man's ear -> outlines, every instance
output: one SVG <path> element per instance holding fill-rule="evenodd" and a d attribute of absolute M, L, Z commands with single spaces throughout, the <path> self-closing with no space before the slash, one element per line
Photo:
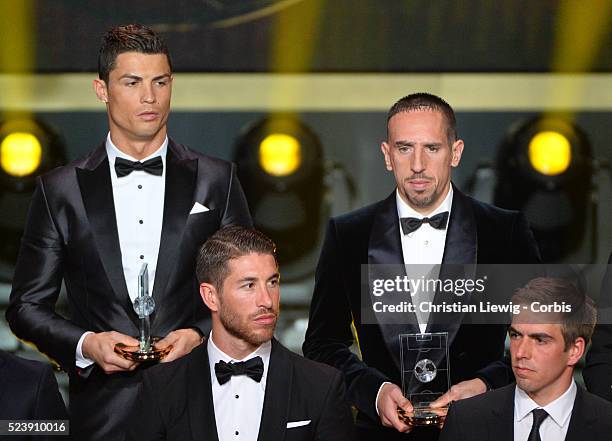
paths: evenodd
<path fill-rule="evenodd" d="M 387 142 L 382 141 L 381 146 L 381 150 L 384 156 L 385 165 L 387 170 L 389 171 L 393 171 L 392 162 L 391 163 L 390 152 L 390 147 Z"/>
<path fill-rule="evenodd" d="M 212 284 L 206 283 L 201 283 L 199 288 L 201 297 L 203 301 L 206 305 L 211 311 L 219 311 L 219 299 L 218 294 L 216 288 Z"/>
<path fill-rule="evenodd" d="M 108 93 L 107 86 L 104 80 L 98 79 L 94 79 L 93 81 L 93 85 L 95 93 L 99 100 L 105 103 L 108 103 Z"/>
<path fill-rule="evenodd" d="M 451 165 L 452 167 L 456 167 L 459 165 L 464 148 L 464 144 L 463 140 L 458 140 L 453 143 L 453 144 L 451 148 Z"/>
<path fill-rule="evenodd" d="M 585 340 L 581 337 L 578 337 L 570 346 L 568 350 L 568 365 L 573 366 L 577 365 L 579 361 L 585 352 L 586 344 Z"/>

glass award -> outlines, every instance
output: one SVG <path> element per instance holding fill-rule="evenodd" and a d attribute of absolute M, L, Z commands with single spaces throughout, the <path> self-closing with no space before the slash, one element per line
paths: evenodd
<path fill-rule="evenodd" d="M 139 319 L 139 336 L 137 338 L 139 342 L 138 346 L 129 346 L 119 343 L 115 345 L 115 351 L 123 357 L 129 360 L 141 362 L 148 361 L 157 361 L 163 359 L 173 347 L 170 345 L 162 349 L 155 348 L 155 343 L 159 338 L 150 336 L 150 316 L 155 309 L 155 303 L 153 297 L 149 294 L 148 263 L 143 263 L 138 275 L 138 294 L 133 303 L 133 307 Z"/>
<path fill-rule="evenodd" d="M 409 425 L 416 426 L 442 425 L 446 416 L 449 407 L 431 409 L 430 404 L 440 397 L 450 389 L 450 370 L 448 354 L 448 332 L 438 333 L 406 334 L 400 334 L 400 355 L 402 390 L 405 397 L 409 399 L 413 406 L 413 413 L 409 414 L 398 408 L 399 417 Z"/>

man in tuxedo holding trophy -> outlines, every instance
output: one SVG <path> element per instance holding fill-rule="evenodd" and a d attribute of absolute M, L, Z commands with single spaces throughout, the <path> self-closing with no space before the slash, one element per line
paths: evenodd
<path fill-rule="evenodd" d="M 412 429 L 414 408 L 400 387 L 402 366 L 400 358 L 401 336 L 444 333 L 448 353 L 436 367 L 450 365 L 450 388 L 436 404 L 443 406 L 451 401 L 469 397 L 506 384 L 510 381 L 510 368 L 500 361 L 504 353 L 505 329 L 503 325 L 478 326 L 456 323 L 434 324 L 428 316 L 408 317 L 403 324 L 371 323 L 362 317 L 361 284 L 361 267 L 421 264 L 534 263 L 539 261 L 539 252 L 525 218 L 520 213 L 500 209 L 465 196 L 451 181 L 451 169 L 459 165 L 465 145 L 457 136 L 455 115 L 449 104 L 439 97 L 424 92 L 403 97 L 391 107 L 387 119 L 387 139 L 381 146 L 386 168 L 395 176 L 396 189 L 384 200 L 330 220 L 316 273 L 309 323 L 303 350 L 307 357 L 337 367 L 345 373 L 349 402 L 358 409 L 357 428 L 361 440 L 396 439 L 437 439 L 438 429 Z M 426 362 L 417 368 L 424 374 L 431 370 L 433 365 Z M 356 339 L 362 358 L 349 349 Z M 402 432 L 412 431 L 407 438 Z"/>
<path fill-rule="evenodd" d="M 195 264 L 198 246 L 222 226 L 230 224 L 251 225 L 248 208 L 232 164 L 204 155 L 174 141 L 166 135 L 173 78 L 168 47 L 152 30 L 140 25 L 114 27 L 105 35 L 98 59 L 99 78 L 94 81 L 95 94 L 106 106 L 110 131 L 104 142 L 86 156 L 38 178 L 26 224 L 16 268 L 7 319 L 14 333 L 20 338 L 34 343 L 40 351 L 57 361 L 70 375 L 71 434 L 78 440 L 123 441 L 127 415 L 139 390 L 142 372 L 140 360 L 123 356 L 115 351 L 122 346 L 138 346 L 140 304 L 135 312 L 133 303 L 138 297 L 138 276 L 144 262 L 148 264 L 150 299 L 155 307 L 148 316 L 151 334 L 163 338 L 154 346 L 165 355 L 164 361 L 172 361 L 184 356 L 201 343 L 210 323 L 209 312 L 199 300 Z M 63 280 L 66 286 L 69 318 L 59 315 L 54 309 Z"/>

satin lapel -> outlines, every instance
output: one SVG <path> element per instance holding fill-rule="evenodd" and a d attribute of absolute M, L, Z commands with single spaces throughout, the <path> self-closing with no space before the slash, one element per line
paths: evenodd
<path fill-rule="evenodd" d="M 289 360 L 290 353 L 273 338 L 270 360 L 267 377 L 265 395 L 259 432 L 258 437 L 258 441 L 281 440 L 285 438 L 290 402 L 292 382 L 293 378 L 293 367 Z"/>
<path fill-rule="evenodd" d="M 587 405 L 586 405 L 584 397 L 584 391 L 581 386 L 577 386 L 577 392 L 566 436 L 565 441 L 581 441 L 589 438 L 593 435 L 592 430 L 592 426 L 597 422 L 593 415 L 588 413 Z"/>
<path fill-rule="evenodd" d="M 154 287 L 152 294 L 157 304 L 164 295 L 167 285 L 175 267 L 185 225 L 193 203 L 193 198 L 197 176 L 197 159 L 183 159 L 179 157 L 174 143 L 170 139 L 166 159 L 166 177 L 164 203 L 163 221 Z"/>
<path fill-rule="evenodd" d="M 373 279 L 380 278 L 372 265 L 403 265 L 403 257 L 395 191 L 388 198 L 384 200 L 379 211 L 375 216 L 370 234 L 368 248 L 368 276 L 369 286 L 373 285 Z M 403 316 L 398 318 L 403 323 L 393 324 L 386 323 L 379 326 L 387 348 L 398 369 L 400 365 L 400 354 L 399 335 L 403 333 L 419 333 L 416 316 L 414 313 L 407 313 Z"/>
<path fill-rule="evenodd" d="M 499 441 L 514 441 L 514 384 L 505 387 L 503 400 L 491 407 L 491 418 L 486 418 L 487 429 L 488 435 L 487 439 Z"/>
<path fill-rule="evenodd" d="M 137 326 L 137 320 L 129 297 L 122 264 L 122 258 L 117 227 L 109 164 L 104 145 L 96 150 L 84 168 L 75 168 L 83 202 L 92 233 L 96 248 L 102 262 L 103 267 L 115 294 L 130 312 L 128 315 Z"/>
<path fill-rule="evenodd" d="M 192 439 L 197 440 L 218 441 L 218 436 L 217 432 L 212 391 L 211 376 L 208 356 L 207 351 L 207 343 L 205 341 L 200 348 L 195 350 L 199 352 L 195 361 L 189 365 L 189 371 L 188 379 L 189 383 L 185 392 L 188 397 L 189 418 L 192 434 Z"/>
<path fill-rule="evenodd" d="M 473 211 L 466 196 L 453 186 L 454 193 L 443 258 L 439 278 L 441 280 L 473 279 L 476 273 L 477 251 L 477 234 L 476 223 Z M 456 313 L 432 312 L 429 322 L 435 324 L 428 326 L 427 332 L 448 332 L 448 338 L 449 346 L 453 341 L 455 336 L 459 330 L 465 314 L 460 312 Z M 471 303 L 471 294 L 467 293 L 460 298 L 454 295 L 449 299 L 450 294 L 438 291 L 434 298 L 434 304 L 450 303 L 451 301 L 460 302 L 464 304 Z"/>

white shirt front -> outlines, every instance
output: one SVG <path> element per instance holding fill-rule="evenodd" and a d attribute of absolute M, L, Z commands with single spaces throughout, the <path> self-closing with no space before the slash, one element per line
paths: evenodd
<path fill-rule="evenodd" d="M 444 200 L 430 213 L 426 215 L 419 213 L 407 204 L 401 197 L 396 189 L 396 200 L 403 258 L 406 267 L 407 275 L 412 278 L 418 279 L 422 276 L 437 277 L 437 274 L 430 276 L 430 270 L 436 265 L 440 265 L 443 258 L 447 233 L 448 228 L 440 229 L 435 229 L 428 223 L 424 223 L 415 231 L 405 235 L 403 233 L 399 219 L 406 217 L 411 217 L 419 219 L 426 217 L 430 218 L 440 213 L 447 211 L 449 212 L 449 220 L 452 205 L 453 193 L 452 185 L 449 184 L 449 190 Z M 424 333 L 428 323 L 419 323 L 420 331 Z M 415 265 L 411 267 L 408 265 Z"/>
<path fill-rule="evenodd" d="M 561 441 L 565 439 L 567 433 L 572 412 L 577 392 L 577 387 L 573 379 L 568 389 L 558 398 L 544 407 L 540 406 L 529 397 L 526 392 L 516 386 L 514 402 L 514 441 L 523 441 L 527 440 L 533 424 L 533 417 L 532 410 L 539 408 L 545 409 L 549 416 L 540 424 L 540 437 L 542 441 Z"/>
<path fill-rule="evenodd" d="M 212 331 L 207 346 L 211 378 L 212 390 L 217 433 L 219 441 L 256 441 L 258 437 L 264 401 L 267 376 L 271 351 L 271 342 L 269 341 L 263 344 L 256 350 L 241 360 L 234 359 L 223 352 L 214 344 L 214 338 Z M 263 375 L 259 383 L 245 375 L 232 376 L 230 380 L 221 386 L 216 377 L 214 366 L 218 361 L 233 362 L 245 361 L 257 356 L 261 356 L 264 367 Z"/>
<path fill-rule="evenodd" d="M 137 297 L 137 277 L 143 263 L 148 263 L 149 289 L 151 295 L 153 290 L 162 229 L 165 188 L 166 158 L 168 140 L 167 136 L 159 148 L 153 153 L 140 161 L 141 162 L 160 156 L 163 163 L 163 171 L 161 176 L 156 176 L 141 170 L 132 172 L 126 176 L 118 178 L 115 169 L 115 159 L 119 157 L 132 161 L 139 161 L 116 148 L 109 134 L 106 141 L 106 148 L 109 164 L 116 220 L 122 259 L 122 266 L 129 296 L 132 301 Z M 82 343 L 89 330 L 80 337 L 76 350 L 76 365 L 82 369 L 90 365 L 94 362 L 84 357 L 82 353 Z"/>

